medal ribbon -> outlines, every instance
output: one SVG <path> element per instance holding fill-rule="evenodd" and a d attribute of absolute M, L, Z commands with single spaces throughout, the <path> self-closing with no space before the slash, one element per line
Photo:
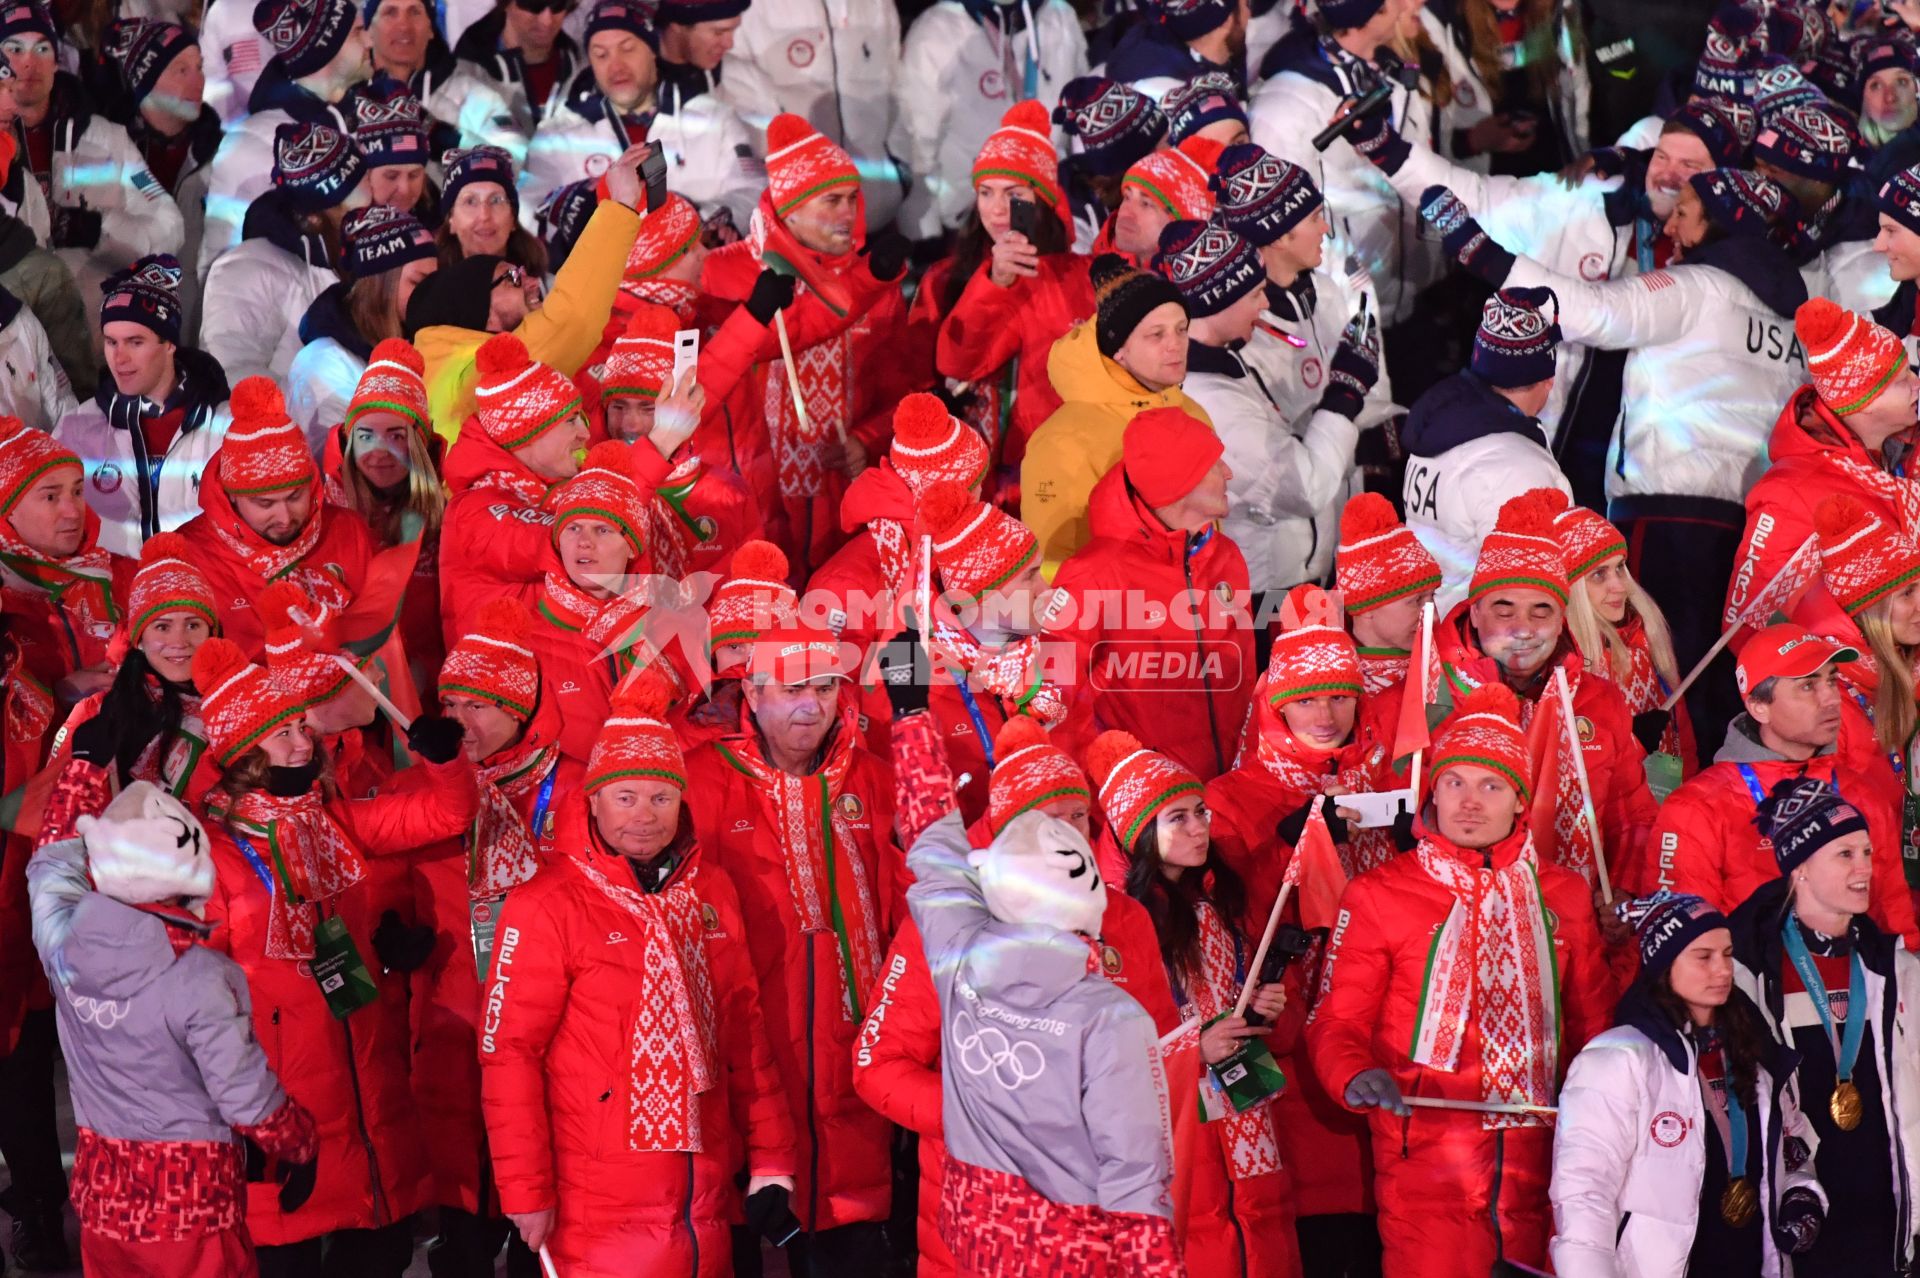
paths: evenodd
<path fill-rule="evenodd" d="M 1849 1083 L 1863 1040 L 1867 1018 L 1864 965 L 1856 947 L 1851 956 L 1848 1008 L 1848 1018 L 1843 1031 L 1836 1038 L 1825 985 L 1799 933 L 1796 920 L 1790 916 L 1783 926 L 1783 939 L 1787 954 L 1807 989 L 1836 1054 L 1836 1084 Z"/>
<path fill-rule="evenodd" d="M 1727 1154 L 1729 1183 L 1736 1181 L 1746 1176 L 1748 1129 L 1745 1113 L 1734 1088 L 1729 1059 L 1721 1048 L 1723 1086 L 1717 1090 L 1702 1073 L 1698 1077 L 1706 1108 L 1719 1130 L 1723 1147 Z"/>

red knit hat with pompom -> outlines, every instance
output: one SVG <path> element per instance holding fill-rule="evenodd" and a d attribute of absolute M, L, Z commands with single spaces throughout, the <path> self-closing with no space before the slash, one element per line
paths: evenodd
<path fill-rule="evenodd" d="M 1458 705 L 1434 737 L 1432 759 L 1426 782 L 1427 791 L 1443 771 L 1456 766 L 1476 766 L 1502 774 L 1515 787 L 1524 802 L 1531 798 L 1532 775 L 1526 738 L 1519 724 L 1520 706 L 1515 694 L 1502 683 L 1489 683 L 1471 691 Z"/>
<path fill-rule="evenodd" d="M 1443 578 L 1437 561 L 1399 519 L 1387 498 L 1375 493 L 1359 493 L 1348 501 L 1341 515 L 1340 540 L 1336 550 L 1336 582 L 1347 615 L 1363 613 L 1415 593 L 1438 590 Z"/>
<path fill-rule="evenodd" d="M 438 695 L 443 699 L 452 693 L 490 701 L 522 724 L 530 719 L 538 702 L 540 689 L 540 666 L 531 645 L 532 617 L 521 602 L 506 597 L 489 600 L 477 613 L 472 627 L 449 651 L 438 676 Z"/>
<path fill-rule="evenodd" d="M 1050 743 L 1047 731 L 1035 718 L 1020 713 L 1005 721 L 994 742 L 996 764 L 989 781 L 989 829 L 996 837 L 1015 816 L 1061 799 L 1080 798 L 1092 804 L 1092 792 L 1085 773 L 1066 751 Z"/>
<path fill-rule="evenodd" d="M 293 489 L 314 481 L 319 475 L 305 436 L 290 420 L 279 385 L 266 376 L 254 376 L 243 379 L 231 392 L 229 405 L 232 419 L 219 451 L 219 479 L 229 496 L 258 495 Z"/>
<path fill-rule="evenodd" d="M 671 376 L 674 360 L 675 335 L 682 326 L 672 309 L 654 303 L 640 302 L 634 309 L 622 336 L 615 340 L 608 354 L 600 380 L 600 392 L 603 400 L 626 397 L 658 400 Z"/>
<path fill-rule="evenodd" d="M 1029 186 L 1042 203 L 1058 217 L 1070 234 L 1072 213 L 1059 186 L 1058 171 L 1059 158 L 1053 142 L 1051 121 L 1047 108 L 1037 100 L 1018 101 L 1003 114 L 999 128 L 991 134 L 974 161 L 971 181 L 976 188 L 985 179 L 1003 179 Z"/>
<path fill-rule="evenodd" d="M 1266 672 L 1268 702 L 1276 708 L 1289 703 L 1324 696 L 1360 698 L 1365 687 L 1356 645 L 1341 623 L 1340 611 L 1330 595 L 1318 586 L 1308 583 L 1294 587 L 1288 594 L 1282 609 L 1282 621 L 1293 623 L 1275 638 Z"/>
<path fill-rule="evenodd" d="M 81 459 L 71 450 L 55 441 L 48 431 L 24 425 L 18 418 L 0 416 L 0 518 L 9 515 L 28 490 L 49 472 L 64 467 L 82 468 Z"/>
<path fill-rule="evenodd" d="M 1805 351 L 1808 371 L 1821 400 L 1837 415 L 1845 417 L 1870 405 L 1908 363 L 1904 345 L 1890 330 L 1823 297 L 1815 297 L 1800 306 L 1794 316 L 1795 333 Z"/>
<path fill-rule="evenodd" d="M 1208 221 L 1214 212 L 1214 198 L 1210 188 L 1211 175 L 1218 170 L 1223 145 L 1216 140 L 1195 136 L 1187 139 L 1177 147 L 1154 151 L 1134 164 L 1125 175 L 1122 185 L 1135 185 L 1149 194 L 1176 220 Z"/>
<path fill-rule="evenodd" d="M 1143 747 L 1137 738 L 1128 733 L 1115 730 L 1102 733 L 1089 746 L 1086 757 L 1087 768 L 1109 826 L 1124 852 L 1130 857 L 1142 834 L 1167 803 L 1186 793 L 1204 790 L 1199 777 L 1167 756 Z"/>
<path fill-rule="evenodd" d="M 946 590 L 976 601 L 1008 582 L 1037 557 L 1038 539 L 1023 523 L 979 499 L 960 484 L 942 481 L 929 485 L 918 501 L 921 525 L 932 537 L 932 553 Z"/>
<path fill-rule="evenodd" d="M 685 196 L 670 192 L 662 206 L 645 214 L 627 259 L 624 271 L 625 280 L 633 282 L 659 275 L 686 254 L 698 240 L 703 224 L 697 209 Z"/>
<path fill-rule="evenodd" d="M 620 530 L 637 560 L 645 551 L 645 497 L 634 475 L 633 445 L 611 440 L 594 445 L 577 474 L 552 489 L 544 506 L 553 515 L 552 536 L 555 546 L 565 526 L 579 519 L 601 519 Z"/>
<path fill-rule="evenodd" d="M 797 614 L 797 595 L 787 581 L 791 565 L 780 548 L 764 540 L 750 540 L 737 547 L 730 563 L 730 578 L 716 589 L 707 607 L 710 631 L 708 653 L 725 644 L 754 642 L 768 629 L 786 624 Z"/>
<path fill-rule="evenodd" d="M 919 496 L 931 483 L 946 480 L 971 489 L 984 478 L 990 459 L 986 443 L 972 427 L 952 416 L 938 396 L 919 391 L 903 397 L 893 415 L 894 436 L 889 451 L 890 464 L 914 495 Z"/>
<path fill-rule="evenodd" d="M 1850 616 L 1859 616 L 1920 573 L 1920 549 L 1850 494 L 1829 495 L 1815 510 L 1815 525 L 1828 590 Z"/>
<path fill-rule="evenodd" d="M 350 433 L 356 421 L 368 412 L 389 412 L 404 418 L 424 436 L 431 432 L 423 356 L 410 342 L 396 338 L 386 338 L 376 345 L 355 390 L 344 420 L 344 429 Z"/>
<path fill-rule="evenodd" d="M 270 582 L 256 600 L 256 609 L 266 629 L 264 651 L 267 666 L 276 679 L 293 687 L 306 707 L 324 703 L 341 690 L 350 678 L 333 659 L 334 654 L 346 655 L 337 617 L 330 608 L 313 600 L 304 589 L 288 580 Z"/>
<path fill-rule="evenodd" d="M 1499 509 L 1494 529 L 1483 541 L 1470 585 L 1469 602 L 1499 589 L 1532 589 L 1553 595 L 1564 606 L 1568 600 L 1568 585 L 1562 545 L 1555 528 L 1555 518 L 1569 505 L 1565 494 L 1550 488 L 1532 489 L 1506 501 Z"/>
<path fill-rule="evenodd" d="M 533 360 L 520 338 L 511 333 L 500 333 L 488 339 L 475 355 L 478 378 L 475 390 L 476 416 L 482 428 L 495 442 L 510 450 L 525 447 L 581 409 L 581 396 L 572 382 L 551 367 Z"/>
<path fill-rule="evenodd" d="M 192 548 L 178 533 L 162 532 L 148 538 L 140 549 L 139 566 L 129 588 L 125 631 L 130 645 L 137 645 L 147 625 L 163 614 L 178 610 L 191 610 L 201 614 L 213 634 L 219 630 L 219 613 L 209 584 L 199 568 L 191 562 Z"/>
<path fill-rule="evenodd" d="M 829 188 L 841 185 L 859 186 L 859 174 L 847 152 L 824 137 L 806 119 L 797 115 L 784 113 L 774 116 L 767 126 L 766 165 L 769 192 L 777 215 L 782 217 Z"/>
<path fill-rule="evenodd" d="M 192 678 L 201 695 L 200 713 L 209 744 L 219 766 L 225 770 L 284 721 L 298 716 L 305 707 L 297 689 L 247 660 L 239 646 L 224 638 L 210 636 L 197 648 L 192 665 Z"/>
<path fill-rule="evenodd" d="M 1628 548 L 1624 535 L 1604 517 L 1585 507 L 1571 506 L 1556 517 L 1555 526 L 1563 547 L 1563 558 L 1569 587 L 1617 556 L 1626 556 Z"/>
<path fill-rule="evenodd" d="M 675 732 L 666 720 L 672 697 L 662 679 L 645 670 L 613 695 L 610 716 L 595 740 L 587 764 L 583 793 L 591 795 L 610 783 L 631 780 L 667 781 L 684 791 L 686 787 L 686 766 Z"/>

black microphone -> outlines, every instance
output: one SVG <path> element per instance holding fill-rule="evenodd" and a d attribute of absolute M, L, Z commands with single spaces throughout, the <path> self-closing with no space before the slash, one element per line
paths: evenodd
<path fill-rule="evenodd" d="M 1317 152 L 1325 152 L 1334 141 L 1346 136 L 1356 124 L 1388 103 L 1396 87 L 1413 88 L 1403 80 L 1407 68 L 1401 59 L 1389 49 L 1381 48 L 1376 52 L 1374 64 L 1382 74 L 1381 82 L 1357 100 L 1346 115 L 1328 125 L 1312 138 L 1311 144 Z"/>

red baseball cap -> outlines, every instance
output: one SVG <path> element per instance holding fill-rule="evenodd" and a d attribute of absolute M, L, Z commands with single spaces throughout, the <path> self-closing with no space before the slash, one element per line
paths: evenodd
<path fill-rule="evenodd" d="M 769 679 L 782 685 L 796 685 L 824 677 L 847 678 L 857 666 L 839 640 L 829 631 L 801 625 L 794 625 L 765 632 L 754 642 L 749 656 L 748 677 Z"/>
<path fill-rule="evenodd" d="M 1861 655 L 1856 649 L 1820 638 L 1798 625 L 1783 623 L 1766 627 L 1754 635 L 1743 648 L 1737 664 L 1736 679 L 1739 690 L 1743 695 L 1770 677 L 1798 678 L 1812 675 L 1830 663 L 1857 661 Z"/>

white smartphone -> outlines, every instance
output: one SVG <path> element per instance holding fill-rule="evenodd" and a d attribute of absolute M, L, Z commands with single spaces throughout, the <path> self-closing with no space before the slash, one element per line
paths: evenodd
<path fill-rule="evenodd" d="M 1354 811 L 1361 817 L 1356 824 L 1362 828 L 1378 828 L 1392 825 L 1395 818 L 1402 811 L 1414 811 L 1414 797 L 1409 789 L 1374 793 L 1356 793 L 1333 796 L 1333 806 Z"/>
<path fill-rule="evenodd" d="M 674 345 L 674 362 L 669 389 L 679 386 L 683 371 L 696 367 L 699 344 L 699 331 L 695 329 L 685 329 L 676 331 Z"/>

